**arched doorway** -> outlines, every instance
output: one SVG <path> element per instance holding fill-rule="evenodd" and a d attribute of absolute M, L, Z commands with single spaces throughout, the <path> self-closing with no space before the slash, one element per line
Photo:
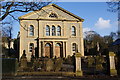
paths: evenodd
<path fill-rule="evenodd" d="M 62 46 L 60 43 L 57 43 L 55 46 L 55 56 L 58 57 L 63 57 Z"/>
<path fill-rule="evenodd" d="M 46 57 L 52 58 L 53 54 L 52 56 L 52 51 L 51 44 L 50 43 L 46 43 L 45 46 L 45 57 Z"/>

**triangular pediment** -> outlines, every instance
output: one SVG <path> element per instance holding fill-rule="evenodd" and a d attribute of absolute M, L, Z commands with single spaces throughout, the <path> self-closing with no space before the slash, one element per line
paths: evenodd
<path fill-rule="evenodd" d="M 72 20 L 83 21 L 85 20 L 69 12 L 58 6 L 54 4 L 49 4 L 51 5 L 48 5 L 42 8 L 38 11 L 34 11 L 20 17 L 18 18 L 21 19 L 54 19 L 67 20 Z"/>

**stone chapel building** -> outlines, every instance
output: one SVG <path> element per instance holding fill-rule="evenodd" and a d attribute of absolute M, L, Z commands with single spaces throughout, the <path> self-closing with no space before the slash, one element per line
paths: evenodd
<path fill-rule="evenodd" d="M 84 56 L 83 36 L 82 27 L 82 22 L 85 20 L 75 15 L 60 7 L 54 4 L 50 4 L 42 8 L 38 11 L 34 11 L 20 17 L 19 16 L 20 24 L 20 56 L 19 54 L 20 58 L 24 52 L 29 62 L 31 58 L 31 55 L 33 55 L 37 57 L 44 57 L 46 56 L 50 58 L 57 57 L 67 57 L 68 55 L 72 55 L 71 56 L 77 51 L 79 52 Z"/>

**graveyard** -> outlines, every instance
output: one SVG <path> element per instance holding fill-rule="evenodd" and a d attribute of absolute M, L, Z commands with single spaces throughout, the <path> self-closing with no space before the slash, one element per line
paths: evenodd
<path fill-rule="evenodd" d="M 22 56 L 19 62 L 18 63 L 17 59 L 3 59 L 3 78 L 2 80 L 18 80 L 22 78 L 22 80 L 30 79 L 47 80 L 47 79 L 52 80 L 66 79 L 69 80 L 83 80 L 81 79 L 88 80 L 86 79 L 95 80 L 103 80 L 107 79 L 112 80 L 119 80 L 120 78 L 118 70 L 116 66 L 115 59 L 115 54 L 112 52 L 110 52 L 108 56 L 105 57 L 101 56 L 89 56 L 85 58 L 84 56 L 84 58 L 80 56 L 80 53 L 76 53 L 76 55 L 72 56 L 67 57 L 69 58 L 55 58 L 51 59 L 47 57 L 39 58 L 38 59 L 33 57 L 31 60 L 31 62 L 28 62 L 25 55 Z M 108 61 L 107 59 L 106 57 L 108 57 Z M 7 64 L 4 63 L 7 62 Z"/>
<path fill-rule="evenodd" d="M 0 74 L 2 78 L 2 80 L 89 80 L 120 80 L 120 34 L 112 32 L 108 35 L 101 36 L 100 34 L 95 31 L 91 30 L 84 32 L 83 31 L 85 28 L 81 25 L 84 24 L 90 24 L 88 23 L 83 24 L 84 20 L 84 19 L 70 12 L 55 4 L 49 4 L 49 3 L 41 6 L 36 10 L 37 7 L 33 8 L 29 8 L 31 9 L 35 9 L 28 13 L 27 12 L 29 12 L 28 7 L 26 7 L 25 11 L 22 11 L 27 13 L 28 14 L 17 15 L 18 17 L 17 18 L 19 22 L 19 26 L 20 28 L 17 37 L 18 38 L 12 39 L 12 29 L 13 28 L 9 27 L 9 37 L 6 32 L 2 37 L 2 57 L 0 58 L 2 66 L 2 71 Z M 102 26 L 99 26 L 107 28 L 104 25 L 108 24 L 107 26 L 111 27 L 109 18 L 108 20 L 104 19 L 100 16 L 98 20 L 95 24 L 95 26 L 99 27 L 98 25 L 102 20 Z M 26 2 L 25 1 L 25 5 L 31 7 L 32 3 Z M 10 3 L 8 2 L 6 4 L 11 4 L 11 5 L 15 4 L 15 10 L 16 8 L 17 2 Z M 37 4 L 33 2 L 36 6 L 44 3 L 41 3 Z M 88 22 L 92 23 L 91 18 Z M 20 7 L 23 2 L 20 2 Z M 94 14 L 92 12 L 90 16 Z M 3 32 L 8 31 L 7 29 Z M 87 20 L 86 16 L 85 19 Z M 4 5 L 3 8 L 5 8 Z"/>

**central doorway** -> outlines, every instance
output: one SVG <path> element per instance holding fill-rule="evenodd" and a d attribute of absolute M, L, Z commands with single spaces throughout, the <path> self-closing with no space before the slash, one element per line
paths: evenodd
<path fill-rule="evenodd" d="M 62 46 L 62 44 L 58 43 L 55 45 L 55 56 L 58 57 L 63 57 Z"/>
<path fill-rule="evenodd" d="M 46 43 L 45 48 L 45 57 L 53 58 L 51 57 L 53 57 L 52 52 L 52 48 L 50 43 Z"/>

